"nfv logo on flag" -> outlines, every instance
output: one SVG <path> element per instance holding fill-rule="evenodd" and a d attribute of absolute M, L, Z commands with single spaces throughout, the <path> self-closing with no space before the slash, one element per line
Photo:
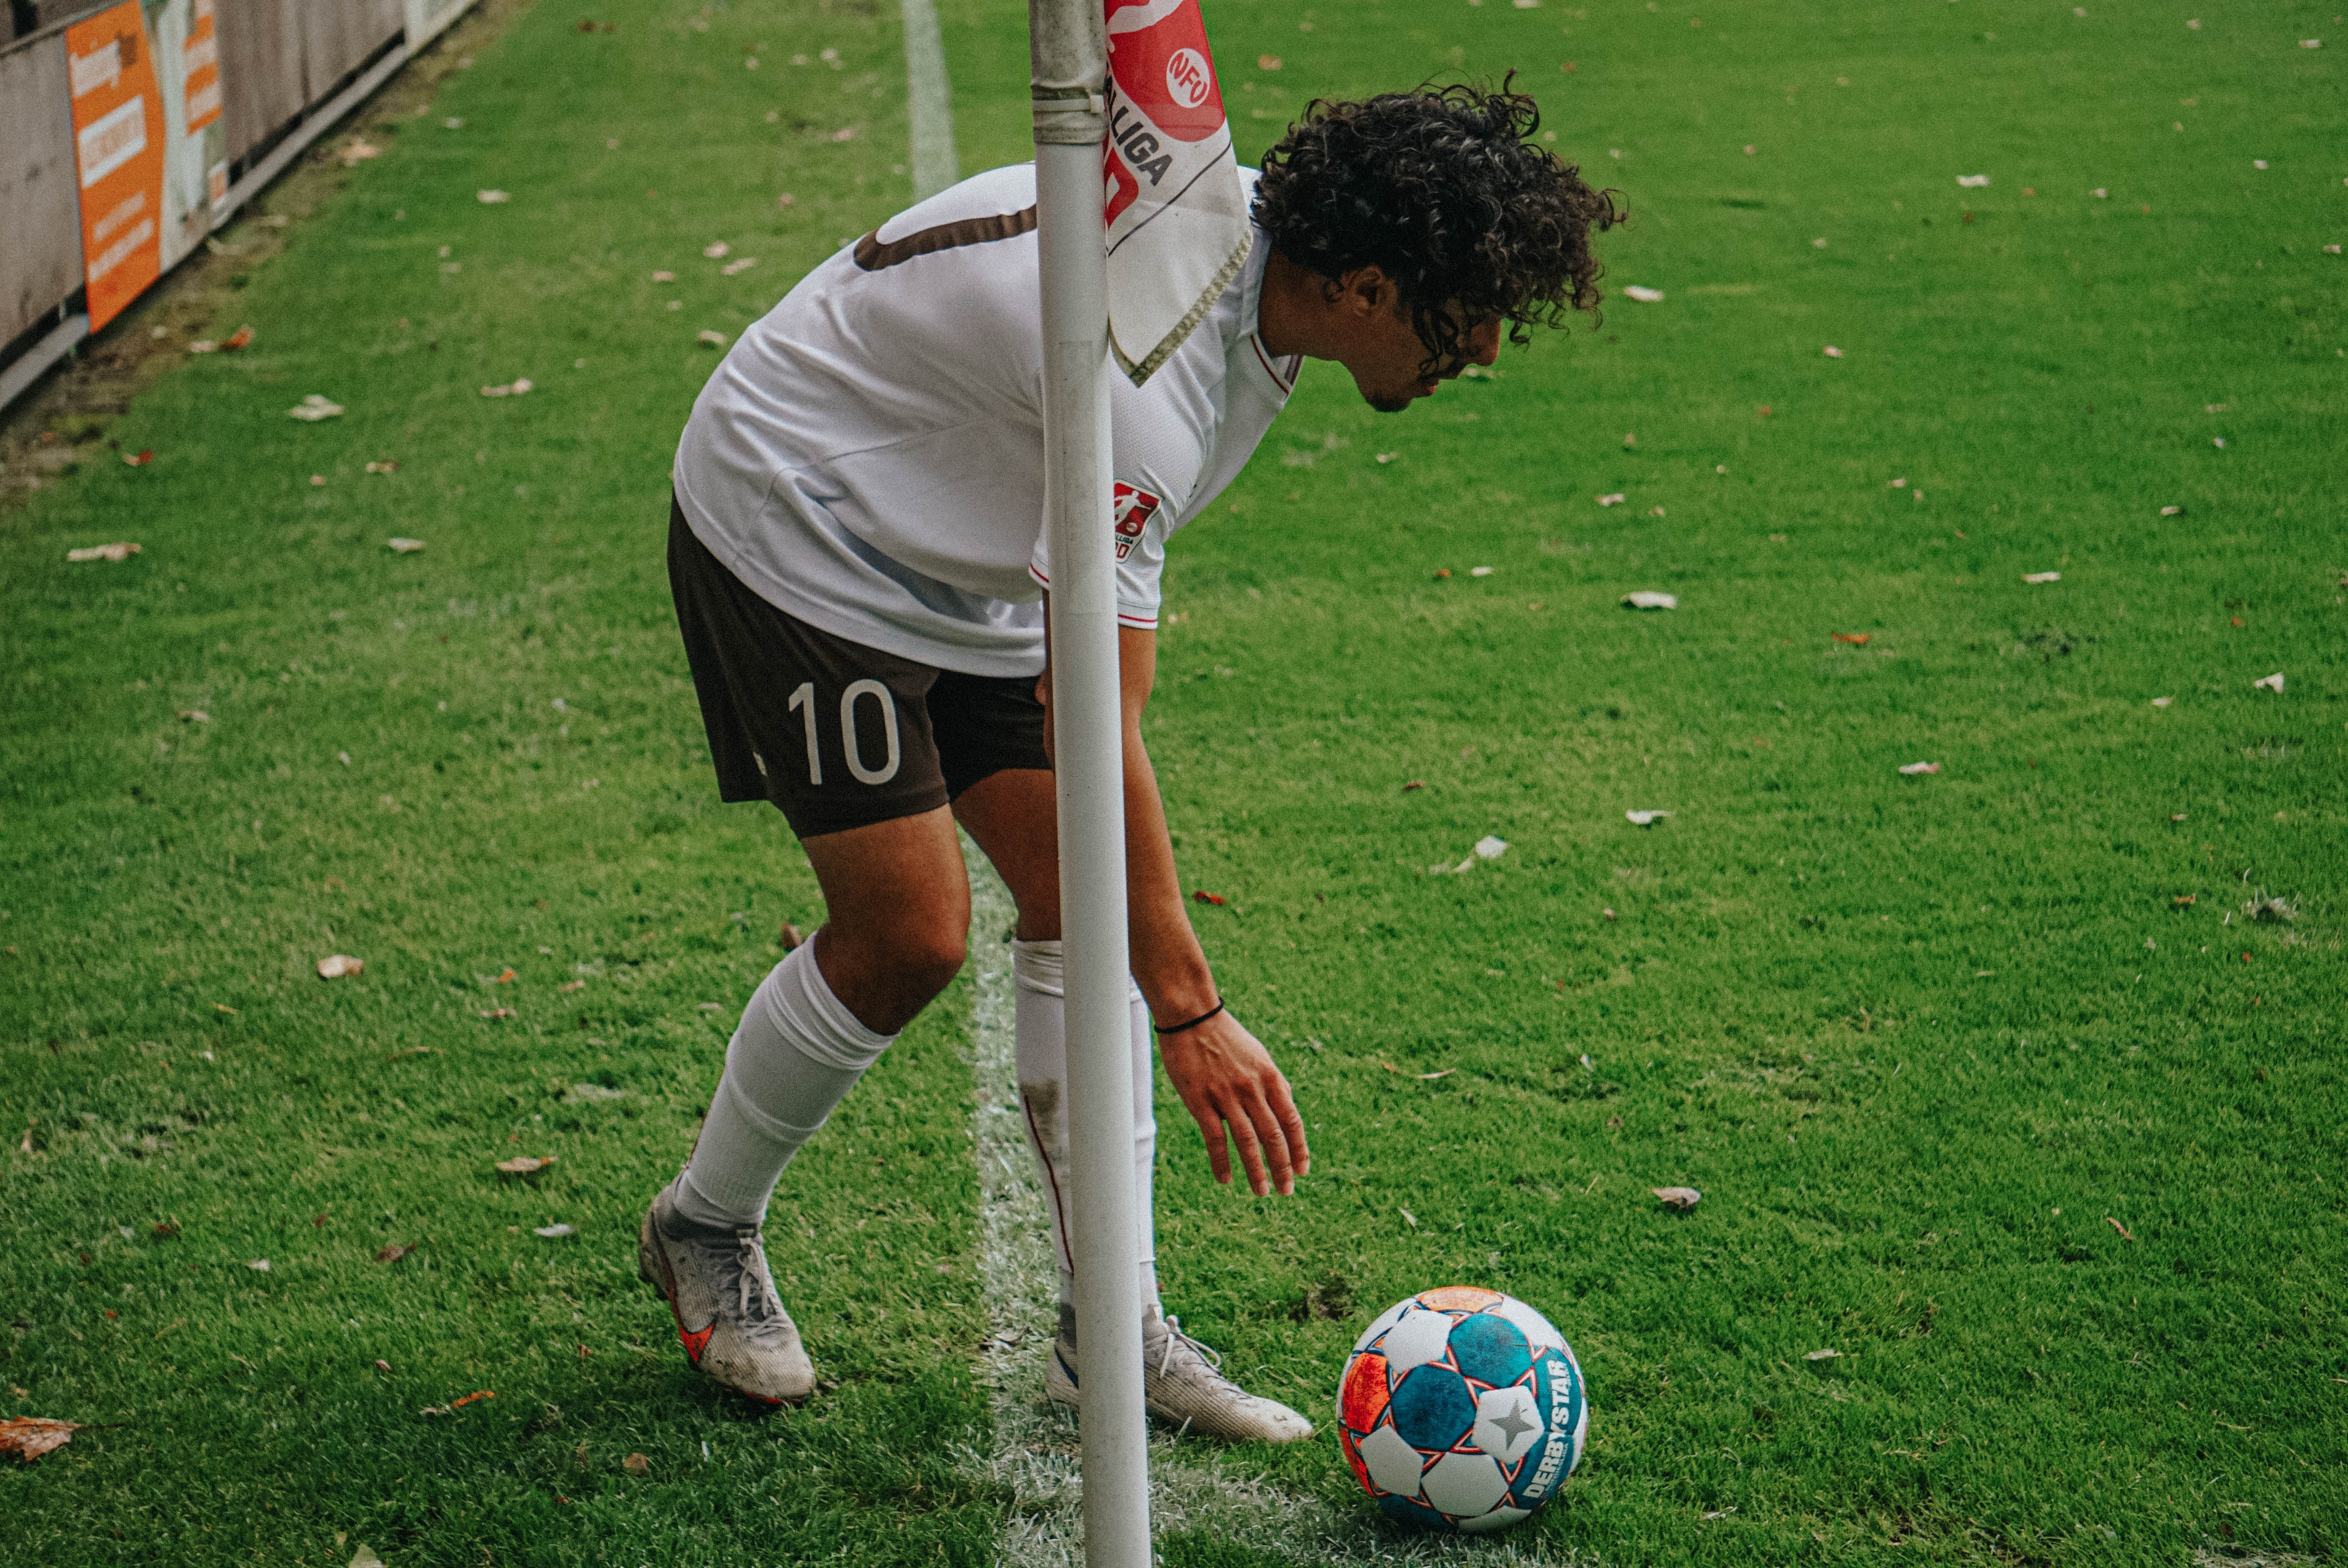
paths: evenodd
<path fill-rule="evenodd" d="M 1119 365 L 1137 386 L 1144 383 L 1200 323 L 1250 254 L 1253 236 L 1198 0 L 1105 0 L 1109 56 L 1108 133 L 1104 159 L 1111 346 Z"/>

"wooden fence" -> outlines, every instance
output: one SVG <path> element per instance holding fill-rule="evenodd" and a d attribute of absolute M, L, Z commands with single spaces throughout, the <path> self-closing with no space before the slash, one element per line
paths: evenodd
<path fill-rule="evenodd" d="M 82 300 L 85 272 L 65 28 L 118 0 L 0 0 L 0 408 L 13 401 L 89 333 Z M 212 0 L 220 57 L 230 190 L 212 215 L 218 227 L 330 127 L 356 107 L 468 6 L 472 0 Z"/>

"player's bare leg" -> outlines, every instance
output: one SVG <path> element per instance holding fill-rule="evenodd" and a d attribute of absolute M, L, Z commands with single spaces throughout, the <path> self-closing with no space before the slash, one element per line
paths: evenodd
<path fill-rule="evenodd" d="M 815 1389 L 814 1366 L 776 1291 L 764 1254 L 761 1230 L 767 1201 L 784 1167 L 898 1030 L 949 984 L 962 965 L 970 900 L 953 822 L 943 808 L 804 841 L 829 907 L 828 922 L 813 941 L 778 964 L 754 996 L 728 1050 L 728 1066 L 688 1168 L 657 1195 L 640 1226 L 640 1273 L 670 1302 L 679 1338 L 694 1363 L 718 1383 L 764 1403 L 797 1402 Z"/>
<path fill-rule="evenodd" d="M 1066 1407 L 1076 1405 L 1079 1362 L 1072 1299 L 1073 1268 L 1067 1240 L 1065 999 L 1060 981 L 1058 864 L 1053 775 L 1036 769 L 997 773 L 963 793 L 954 812 L 1001 874 L 1019 908 L 1014 955 L 1017 993 L 1018 1074 L 1026 1129 L 1042 1170 L 1062 1277 L 1058 1330 L 1045 1381 L 1048 1397 Z M 1151 1414 L 1163 1421 L 1230 1440 L 1291 1442 L 1311 1434 L 1311 1421 L 1276 1401 L 1253 1397 L 1220 1373 L 1217 1353 L 1180 1331 L 1179 1318 L 1165 1315 L 1157 1293 L 1151 1205 L 1156 1127 L 1151 1109 L 1153 1070 L 1150 1017 L 1137 989 L 1130 1008 L 1136 1089 L 1135 1148 L 1146 1400 Z"/>

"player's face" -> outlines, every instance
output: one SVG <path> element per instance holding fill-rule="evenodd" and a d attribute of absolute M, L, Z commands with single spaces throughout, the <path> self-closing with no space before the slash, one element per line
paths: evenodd
<path fill-rule="evenodd" d="M 1362 353 L 1346 362 L 1366 403 L 1381 413 L 1400 413 L 1419 398 L 1433 395 L 1440 383 L 1456 377 L 1470 364 L 1489 365 L 1497 360 L 1502 324 L 1498 319 L 1471 324 L 1463 323 L 1456 303 L 1446 307 L 1458 331 L 1457 352 L 1430 365 L 1428 350 L 1413 325 L 1410 311 L 1397 298 L 1393 308 L 1378 312 L 1363 323 Z"/>

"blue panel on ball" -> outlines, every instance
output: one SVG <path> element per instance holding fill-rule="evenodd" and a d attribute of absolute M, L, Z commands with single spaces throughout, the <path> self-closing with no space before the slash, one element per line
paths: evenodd
<path fill-rule="evenodd" d="M 1494 1388 L 1519 1381 L 1530 1366 L 1531 1349 L 1522 1332 L 1506 1319 L 1484 1311 L 1461 1318 L 1452 1328 L 1448 1343 L 1454 1358 L 1466 1376 Z"/>
<path fill-rule="evenodd" d="M 1388 1493 L 1377 1500 L 1378 1506 L 1390 1516 L 1399 1521 L 1432 1529 L 1449 1529 L 1449 1522 L 1439 1512 L 1420 1503 Z"/>
<path fill-rule="evenodd" d="M 1475 1419 L 1476 1407 L 1473 1395 L 1460 1377 L 1446 1364 L 1431 1363 L 1414 1368 L 1394 1390 L 1390 1405 L 1395 1428 L 1401 1437 L 1414 1447 L 1431 1454 L 1445 1451 L 1462 1440 Z"/>

